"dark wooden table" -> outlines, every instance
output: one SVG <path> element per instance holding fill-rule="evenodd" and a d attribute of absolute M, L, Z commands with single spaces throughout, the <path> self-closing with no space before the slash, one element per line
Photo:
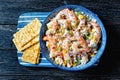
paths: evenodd
<path fill-rule="evenodd" d="M 79 80 L 102 80 L 100 79 L 109 80 L 120 80 L 120 0 L 81 0 L 77 1 L 71 0 L 64 0 L 66 1 L 60 0 L 0 0 L 0 80 L 9 79 L 15 79 L 13 80 L 20 79 L 30 79 L 35 80 L 33 79 L 46 80 L 51 80 L 56 79 L 54 80 L 60 79 L 60 80 L 64 79 Z M 107 44 L 106 49 L 101 59 L 100 60 L 99 65 L 96 67 L 90 68 L 86 70 L 82 71 L 74 72 L 70 72 L 61 70 L 54 68 L 32 68 L 26 67 L 19 65 L 17 57 L 17 51 L 13 43 L 12 44 L 12 39 L 13 33 L 17 32 L 16 31 L 17 21 L 20 14 L 27 12 L 39 12 L 51 11 L 56 8 L 66 4 L 75 4 L 83 6 L 89 9 L 97 14 L 100 18 L 105 26 L 107 33 Z"/>

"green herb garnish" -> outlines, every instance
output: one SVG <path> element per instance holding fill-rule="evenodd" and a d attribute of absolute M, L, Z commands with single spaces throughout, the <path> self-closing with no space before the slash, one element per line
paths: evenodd
<path fill-rule="evenodd" d="M 62 49 L 62 47 L 58 46 L 57 49 L 57 51 L 61 51 Z"/>
<path fill-rule="evenodd" d="M 77 16 L 83 13 L 79 12 L 75 12 L 75 13 Z"/>
<path fill-rule="evenodd" d="M 70 33 L 68 34 L 73 35 L 73 32 L 71 31 L 68 32 Z"/>
<path fill-rule="evenodd" d="M 80 61 L 77 57 L 75 61 L 75 62 L 77 65 L 80 64 Z"/>
<path fill-rule="evenodd" d="M 90 33 L 89 32 L 86 36 L 85 34 L 85 39 L 88 40 L 90 36 Z"/>

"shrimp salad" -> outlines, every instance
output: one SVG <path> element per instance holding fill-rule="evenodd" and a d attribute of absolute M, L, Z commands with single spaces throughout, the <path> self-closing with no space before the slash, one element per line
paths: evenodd
<path fill-rule="evenodd" d="M 100 42 L 101 35 L 101 31 L 100 27 L 95 19 L 90 19 L 89 16 L 88 16 L 82 12 L 78 12 L 71 10 L 67 8 L 65 8 L 57 13 L 56 16 L 51 19 L 50 20 L 47 24 L 47 29 L 43 38 L 44 41 L 46 41 L 46 46 L 50 52 L 49 56 L 56 64 L 67 67 L 73 67 L 79 65 L 83 65 L 87 63 L 97 52 L 98 45 Z"/>

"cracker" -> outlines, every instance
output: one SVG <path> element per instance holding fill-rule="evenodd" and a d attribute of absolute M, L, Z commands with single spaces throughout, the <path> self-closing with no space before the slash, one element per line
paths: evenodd
<path fill-rule="evenodd" d="M 34 25 L 32 26 L 31 27 L 35 34 L 39 34 L 40 32 L 41 25 L 42 25 L 39 21 L 39 19 L 38 21 L 36 17 L 35 21 L 36 20 Z"/>
<path fill-rule="evenodd" d="M 26 41 L 27 43 L 27 38 L 26 40 L 27 37 L 25 33 L 26 32 L 20 31 L 22 32 L 17 32 L 16 37 L 15 36 L 14 41 L 18 43 L 19 46 L 21 46 L 25 44 Z"/>
<path fill-rule="evenodd" d="M 40 44 L 38 43 L 28 48 L 24 51 L 23 50 L 22 61 L 27 62 L 34 64 L 37 64 L 39 62 L 40 50 Z"/>
<path fill-rule="evenodd" d="M 31 29 L 31 25 L 27 25 L 24 29 L 24 31 L 22 31 L 26 34 L 24 34 L 26 37 L 26 43 L 32 39 L 37 35 L 33 33 L 35 32 Z"/>
<path fill-rule="evenodd" d="M 23 28 L 18 31 L 18 32 L 14 34 L 14 38 L 18 40 L 20 42 L 21 46 L 23 46 L 37 35 L 40 34 L 38 32 L 40 32 L 41 23 L 40 22 L 36 17 L 35 19 L 28 24 Z M 35 33 L 37 32 L 37 34 Z M 37 27 L 37 30 L 36 29 Z M 35 30 L 36 30 L 36 31 L 35 32 Z"/>
<path fill-rule="evenodd" d="M 21 47 L 19 42 L 17 42 L 14 38 L 13 40 L 14 44 L 15 44 L 17 49 L 19 50 L 17 51 L 22 51 L 35 44 L 39 42 L 39 35 L 37 35 L 37 36 L 25 45 L 22 47 Z"/>
<path fill-rule="evenodd" d="M 36 18 L 33 20 L 23 28 L 21 29 L 13 35 L 14 37 L 14 41 L 13 41 L 15 44 L 18 50 L 19 51 L 24 50 L 26 48 L 31 46 L 32 45 L 34 44 L 32 43 L 37 43 L 35 42 L 33 42 L 37 40 L 38 43 L 38 39 L 39 41 L 38 37 L 37 39 L 35 38 L 38 34 L 39 36 L 41 25 L 40 21 Z"/>
<path fill-rule="evenodd" d="M 24 50 L 29 47 L 39 42 L 39 35 L 37 36 L 29 42 L 24 46 L 23 46 L 21 50 Z"/>
<path fill-rule="evenodd" d="M 20 45 L 14 38 L 13 41 L 15 45 L 19 52 L 20 51 L 22 50 Z"/>

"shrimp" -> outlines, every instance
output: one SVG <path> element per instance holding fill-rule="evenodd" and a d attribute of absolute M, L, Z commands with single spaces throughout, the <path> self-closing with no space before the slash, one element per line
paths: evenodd
<path fill-rule="evenodd" d="M 58 12 L 47 24 L 47 28 L 48 28 L 46 32 L 44 37 L 43 38 L 44 41 L 46 41 L 46 45 L 48 49 L 50 52 L 49 56 L 56 64 L 67 67 L 72 67 L 76 66 L 80 64 L 82 65 L 87 63 L 91 57 L 89 54 L 94 52 L 94 55 L 96 52 L 94 51 L 97 51 L 97 42 L 98 44 L 101 37 L 101 29 L 97 22 L 98 21 L 93 20 L 93 19 L 89 21 L 88 19 L 90 18 L 85 14 L 80 14 L 79 12 L 75 14 L 75 12 L 73 10 L 66 8 Z"/>
<path fill-rule="evenodd" d="M 83 49 L 83 53 L 84 51 L 85 53 L 90 51 L 90 48 L 89 48 L 87 43 L 83 37 L 81 35 L 78 40 L 80 44 Z"/>
<path fill-rule="evenodd" d="M 73 43 L 73 48 L 77 48 L 75 49 L 76 51 L 78 46 L 80 43 L 81 47 L 84 49 L 83 52 L 89 52 L 90 50 L 87 43 L 84 38 L 80 35 L 79 31 L 78 30 L 74 32 L 74 36 L 75 36 L 79 43 L 79 44 L 77 43 Z"/>
<path fill-rule="evenodd" d="M 70 10 L 67 8 L 62 10 L 55 16 L 57 17 L 53 18 L 58 20 L 61 19 L 65 19 L 70 20 L 72 26 L 76 26 L 77 22 L 77 18 L 74 12 Z"/>
<path fill-rule="evenodd" d="M 93 26 L 92 33 L 94 33 L 94 36 L 96 40 L 96 43 L 98 43 L 101 37 L 101 31 L 100 27 L 96 21 L 93 20 L 89 23 Z"/>
<path fill-rule="evenodd" d="M 42 38 L 44 39 L 42 40 L 45 40 L 49 42 L 51 46 L 51 47 L 55 47 L 56 45 L 56 39 L 51 36 L 46 36 Z"/>

